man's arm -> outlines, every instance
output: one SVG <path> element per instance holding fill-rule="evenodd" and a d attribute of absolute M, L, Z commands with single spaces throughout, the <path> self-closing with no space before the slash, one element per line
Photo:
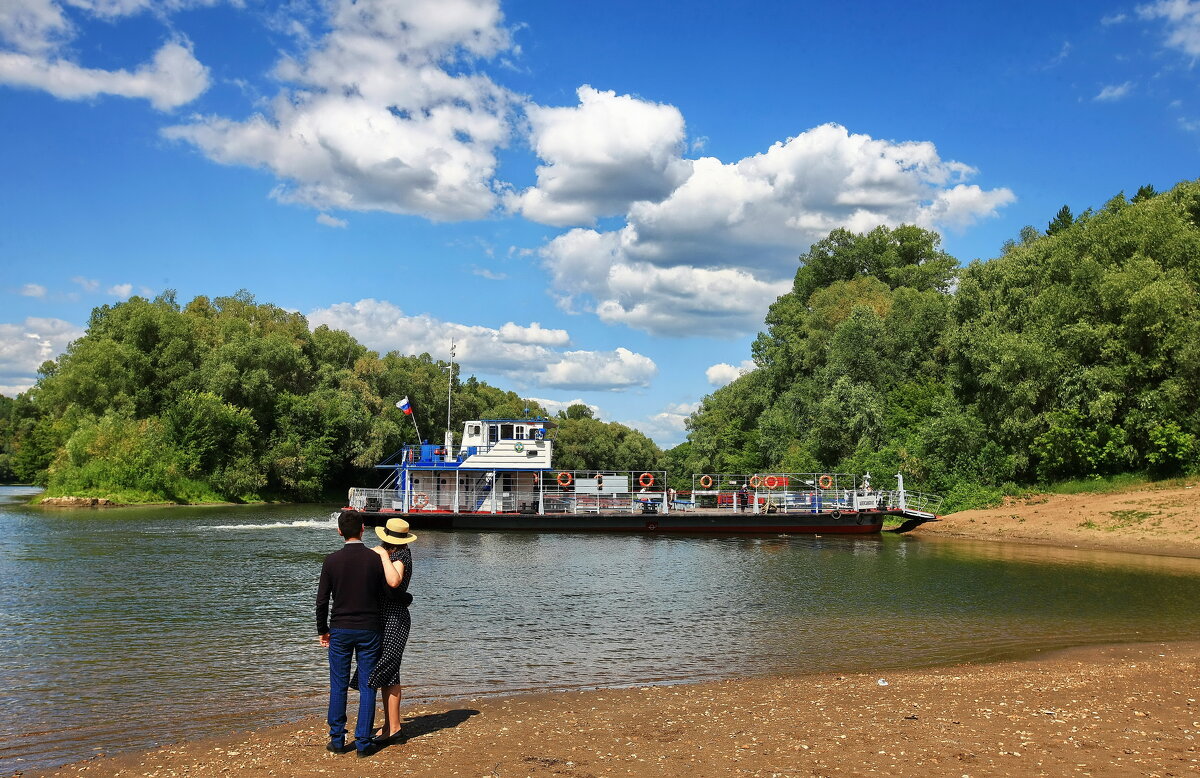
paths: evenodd
<path fill-rule="evenodd" d="M 328 567 L 328 558 L 323 564 L 319 580 L 315 609 L 317 633 L 321 636 L 321 642 L 324 647 L 328 645 L 329 624 L 328 620 L 329 612 L 329 601 L 331 593 L 330 578 Z"/>

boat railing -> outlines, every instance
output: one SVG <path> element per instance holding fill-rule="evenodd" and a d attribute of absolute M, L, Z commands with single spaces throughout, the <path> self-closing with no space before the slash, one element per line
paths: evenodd
<path fill-rule="evenodd" d="M 887 507 L 892 510 L 898 510 L 907 515 L 929 518 L 935 518 L 939 513 L 943 499 L 940 495 L 903 490 L 890 492 Z"/>
<path fill-rule="evenodd" d="M 709 473 L 693 475 L 691 491 L 677 494 L 674 501 L 676 508 L 681 510 L 775 512 L 810 512 L 874 510 L 880 505 L 880 493 L 858 485 L 858 478 L 852 474 L 832 473 L 755 473 L 751 474 Z"/>

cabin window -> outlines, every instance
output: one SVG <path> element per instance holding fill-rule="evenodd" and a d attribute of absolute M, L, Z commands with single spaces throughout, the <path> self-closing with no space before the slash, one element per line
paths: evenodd
<path fill-rule="evenodd" d="M 522 426 L 517 426 L 514 433 L 516 440 L 523 440 L 525 437 L 525 428 Z"/>
<path fill-rule="evenodd" d="M 481 430 L 479 425 L 470 425 L 469 430 L 469 435 L 474 438 L 479 438 Z"/>
<path fill-rule="evenodd" d="M 489 443 L 496 443 L 499 439 L 499 427 L 496 425 L 489 425 Z"/>
<path fill-rule="evenodd" d="M 501 439 L 509 440 L 513 438 L 513 425 L 509 424 L 501 425 Z"/>

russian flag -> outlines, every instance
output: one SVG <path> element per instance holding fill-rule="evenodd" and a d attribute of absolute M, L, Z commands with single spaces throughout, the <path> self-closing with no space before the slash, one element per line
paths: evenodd
<path fill-rule="evenodd" d="M 396 403 L 396 407 L 403 411 L 404 414 L 408 415 L 412 415 L 412 409 L 408 397 L 406 396 Z"/>

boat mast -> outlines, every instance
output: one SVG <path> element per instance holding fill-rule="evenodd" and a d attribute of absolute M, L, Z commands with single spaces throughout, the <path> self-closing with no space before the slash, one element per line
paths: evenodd
<path fill-rule="evenodd" d="M 455 341 L 452 339 L 451 343 L 447 387 L 447 413 L 445 431 L 444 437 L 445 441 L 446 461 L 450 461 L 453 454 L 453 433 L 451 427 L 451 402 L 453 379 L 453 372 L 456 347 Z"/>

